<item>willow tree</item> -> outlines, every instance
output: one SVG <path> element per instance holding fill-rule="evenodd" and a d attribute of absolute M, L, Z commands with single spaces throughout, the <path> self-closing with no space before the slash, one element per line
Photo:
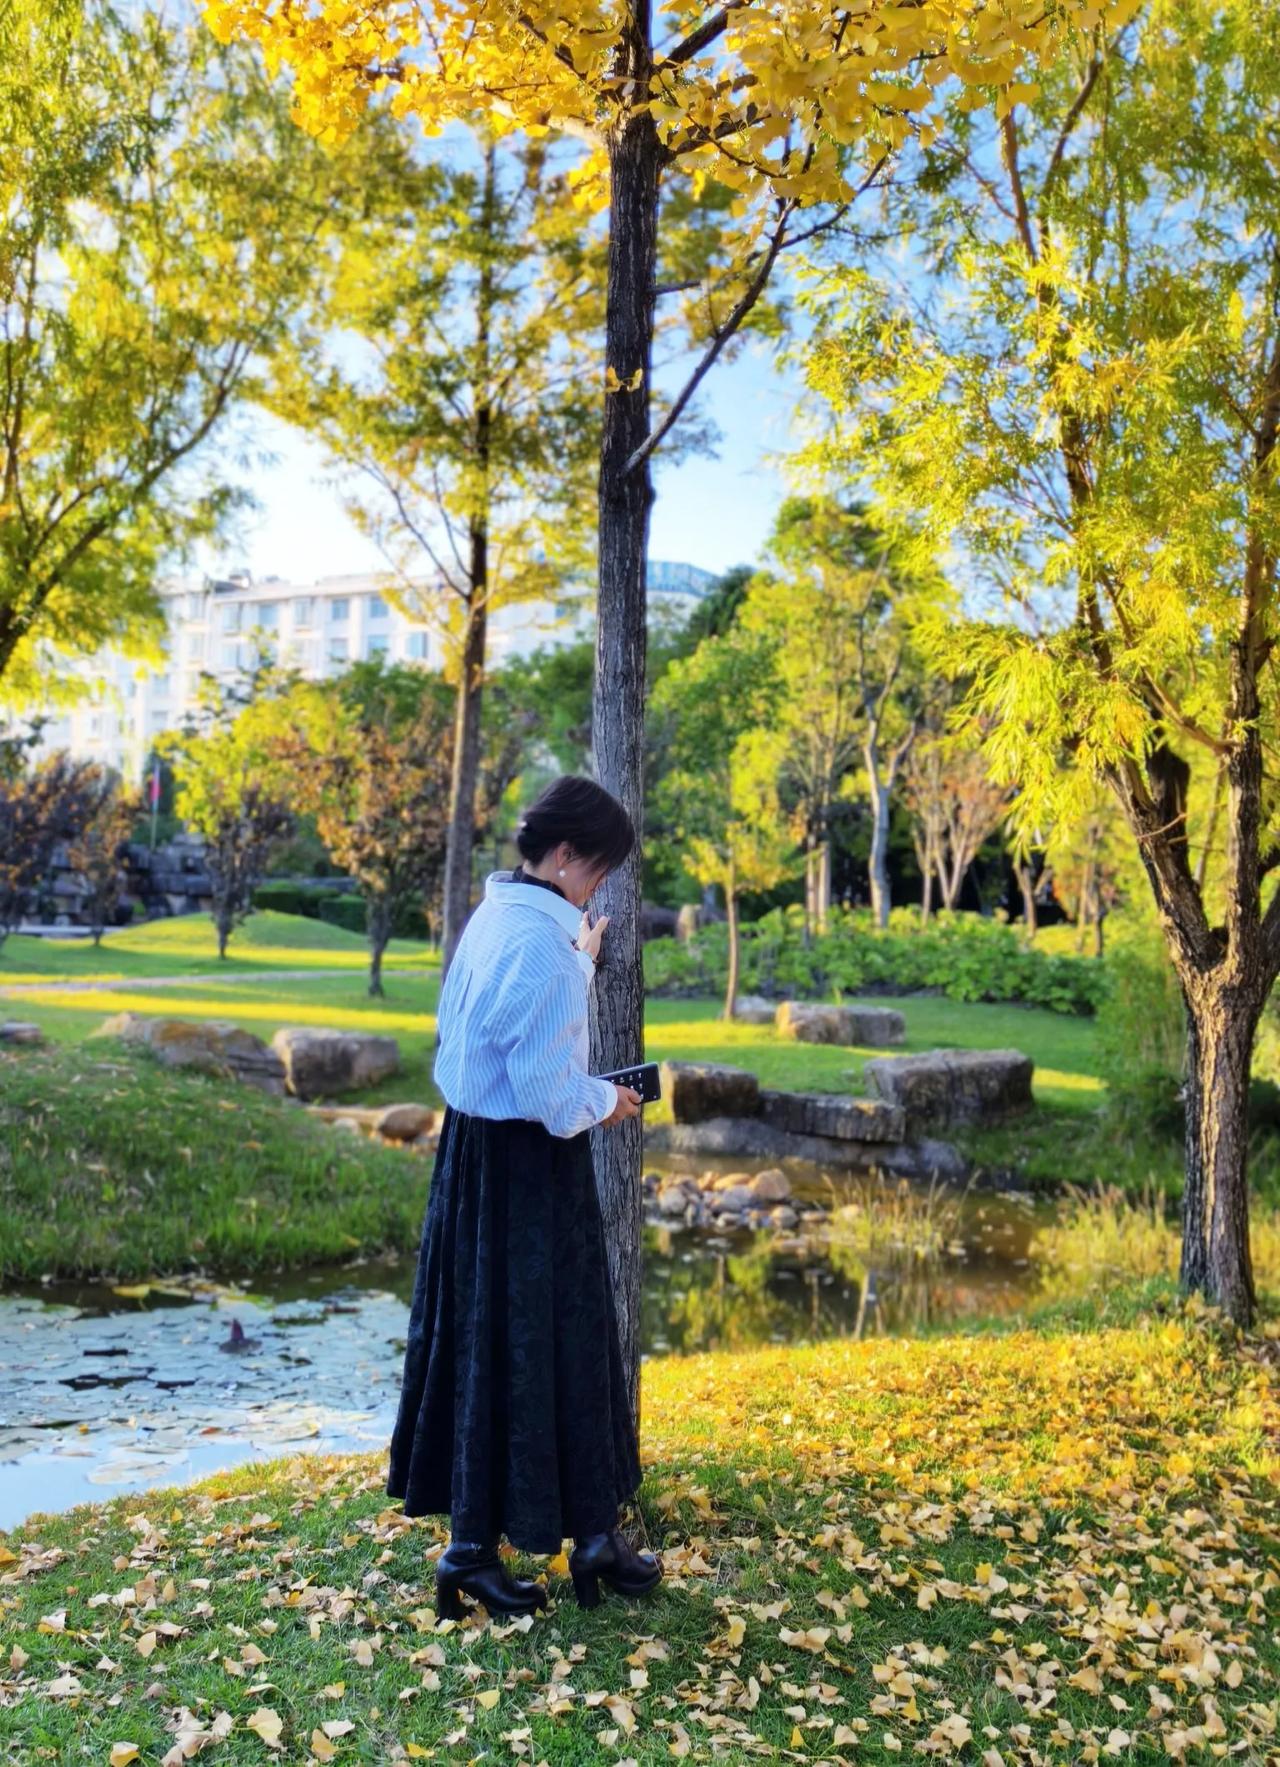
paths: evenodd
<path fill-rule="evenodd" d="M 813 360 L 813 381 L 833 398 L 839 430 L 833 451 L 873 477 L 934 545 L 963 546 L 975 589 L 998 592 L 991 616 L 934 633 L 934 653 L 960 680 L 995 776 L 1018 789 L 1012 812 L 1025 830 L 1079 821 L 1100 781 L 1110 789 L 1138 850 L 1185 1002 L 1188 1032 L 1182 1280 L 1245 1322 L 1255 1303 L 1248 1230 L 1246 1101 L 1255 1028 L 1280 966 L 1280 777 L 1274 649 L 1280 630 L 1275 563 L 1280 546 L 1280 6 L 1233 0 L 1160 3 L 1119 35 L 1099 30 L 992 130 L 978 125 L 932 168 L 939 238 L 965 232 L 934 303 L 908 302 L 889 280 L 827 291 L 843 304 Z M 1196 848 L 1221 843 L 1221 861 L 1197 863 Z"/>
<path fill-rule="evenodd" d="M 791 0 L 760 5 L 716 0 L 481 0 L 205 0 L 205 13 L 216 33 L 251 37 L 293 72 L 295 111 L 303 126 L 332 141 L 350 134 L 376 92 L 390 91 L 392 107 L 435 133 L 452 120 L 481 114 L 504 127 L 572 135 L 586 144 L 577 182 L 584 206 L 608 207 L 608 269 L 602 373 L 604 406 L 597 496 L 599 583 L 593 743 L 596 774 L 642 827 L 647 555 L 654 454 L 760 300 L 781 254 L 848 206 L 907 141 L 935 137 L 945 91 L 958 79 L 968 104 L 1015 92 L 1028 62 L 1049 58 L 1076 30 L 1139 0 L 929 0 L 908 6 L 867 0 L 827 7 Z M 639 845 L 600 893 L 612 921 L 604 986 L 594 994 L 592 1052 L 599 1066 L 615 1067 L 639 1058 L 643 1041 Z M 638 1119 L 597 1139 L 596 1156 L 624 1354 L 638 1403 L 641 1125 Z M 703 190 L 711 182 L 732 194 L 725 245 L 706 284 L 661 261 L 659 219 L 663 189 Z M 709 319 L 706 345 L 684 385 L 658 416 L 651 406 L 651 358 L 657 300 L 682 288 Z"/>

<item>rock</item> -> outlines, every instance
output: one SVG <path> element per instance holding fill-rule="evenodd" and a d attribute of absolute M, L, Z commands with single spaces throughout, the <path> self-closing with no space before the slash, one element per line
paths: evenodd
<path fill-rule="evenodd" d="M 377 1114 L 374 1125 L 376 1131 L 386 1139 L 401 1142 L 412 1142 L 429 1133 L 436 1125 L 436 1112 L 428 1107 L 412 1103 L 404 1103 L 389 1106 Z"/>
<path fill-rule="evenodd" d="M 673 1118 L 677 1123 L 692 1123 L 714 1117 L 755 1115 L 759 1099 L 759 1083 L 754 1073 L 722 1065 L 676 1062 L 661 1063 L 662 1095 L 670 1101 Z"/>
<path fill-rule="evenodd" d="M 309 1028 L 283 1028 L 274 1035 L 271 1045 L 283 1063 L 287 1089 L 297 1097 L 311 1099 L 358 1089 L 378 1083 L 394 1074 L 399 1066 L 399 1048 L 394 1038 L 368 1033 Z"/>
<path fill-rule="evenodd" d="M 785 1205 L 781 1205 L 771 1209 L 769 1219 L 777 1228 L 790 1229 L 797 1225 L 799 1217 L 795 1209 Z"/>
<path fill-rule="evenodd" d="M 660 937 L 673 937 L 677 934 L 678 916 L 675 910 L 647 902 L 642 902 L 639 912 L 638 919 L 642 941 Z"/>
<path fill-rule="evenodd" d="M 925 1126 L 997 1121 L 1032 1107 L 1033 1060 L 1019 1051 L 939 1051 L 911 1056 L 875 1059 L 865 1064 L 864 1075 L 885 1101 L 903 1110 L 912 1129 Z"/>
<path fill-rule="evenodd" d="M 750 1209 L 754 1200 L 750 1190 L 744 1186 L 739 1185 L 716 1191 L 711 1198 L 712 1206 L 719 1211 L 741 1212 Z"/>
<path fill-rule="evenodd" d="M 722 1155 L 773 1160 L 795 1158 L 832 1171 L 864 1173 L 881 1172 L 895 1177 L 965 1179 L 969 1167 L 958 1151 L 947 1143 L 926 1140 L 917 1144 L 868 1142 L 790 1133 L 758 1118 L 722 1118 L 693 1123 L 659 1123 L 645 1129 L 646 1148 L 651 1155 L 709 1156 Z M 709 1200 L 716 1201 L 716 1193 L 709 1191 Z"/>
<path fill-rule="evenodd" d="M 846 1008 L 789 1001 L 783 1001 L 775 1009 L 775 1026 L 779 1034 L 802 1042 L 828 1044 L 849 1044 L 852 1025 L 850 1016 Z"/>
<path fill-rule="evenodd" d="M 773 1167 L 761 1170 L 752 1180 L 749 1187 L 750 1193 L 756 1202 L 776 1204 L 784 1203 L 791 1197 L 791 1187 L 789 1179 L 781 1169 Z"/>
<path fill-rule="evenodd" d="M 882 1143 L 899 1142 L 905 1140 L 905 1116 L 901 1109 L 880 1099 L 852 1098 L 837 1094 L 789 1092 L 769 1089 L 761 1091 L 759 1115 L 765 1121 L 788 1133 L 829 1137 L 840 1140 Z"/>
<path fill-rule="evenodd" d="M 309 1114 L 333 1126 L 340 1120 L 358 1126 L 367 1133 L 374 1134 L 386 1107 L 361 1108 L 349 1105 L 343 1106 L 331 1106 L 311 1105 L 309 1109 Z"/>
<path fill-rule="evenodd" d="M 804 1042 L 835 1045 L 884 1047 L 900 1043 L 905 1039 L 905 1021 L 901 1013 L 891 1009 L 872 1007 L 844 1007 L 786 1000 L 775 1009 L 775 1024 L 779 1034 Z"/>
<path fill-rule="evenodd" d="M 278 1097 L 285 1089 L 285 1068 L 279 1056 L 257 1037 L 226 1020 L 187 1021 L 126 1012 L 106 1020 L 95 1035 L 114 1036 L 129 1045 L 143 1047 L 165 1067 L 189 1068 L 241 1081 Z"/>
<path fill-rule="evenodd" d="M 19 1046 L 41 1047 L 47 1041 L 42 1031 L 34 1024 L 18 1021 L 2 1021 L 0 1025 L 0 1044 Z"/>
<path fill-rule="evenodd" d="M 752 1181 L 752 1174 L 744 1172 L 731 1172 L 726 1174 L 708 1174 L 703 1187 L 715 1191 L 737 1188 L 749 1188 Z"/>
<path fill-rule="evenodd" d="M 744 995 L 738 997 L 735 1002 L 733 1016 L 737 1020 L 745 1023 L 763 1025 L 773 1023 L 775 1018 L 775 1004 L 761 996 L 755 995 Z"/>
<path fill-rule="evenodd" d="M 894 1009 L 863 1006 L 849 1007 L 853 1022 L 853 1042 L 857 1046 L 885 1047 L 900 1044 L 906 1039 L 906 1024 L 903 1015 Z"/>
<path fill-rule="evenodd" d="M 682 1187 L 671 1183 L 660 1191 L 656 1200 L 656 1206 L 663 1215 L 674 1217 L 683 1216 L 689 1204 L 690 1199 Z"/>
<path fill-rule="evenodd" d="M 360 1135 L 364 1133 L 364 1127 L 358 1119 L 350 1116 L 338 1116 L 331 1121 L 333 1127 L 346 1133 Z"/>

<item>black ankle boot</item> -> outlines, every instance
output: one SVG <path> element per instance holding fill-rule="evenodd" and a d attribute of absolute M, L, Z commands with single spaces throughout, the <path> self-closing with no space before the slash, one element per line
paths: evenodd
<path fill-rule="evenodd" d="M 436 1606 L 439 1619 L 460 1619 L 464 1614 L 459 1594 L 465 1593 L 480 1601 L 491 1614 L 525 1614 L 546 1606 L 546 1587 L 535 1581 L 511 1578 L 499 1554 L 496 1542 L 485 1544 L 450 1543 L 436 1564 Z"/>
<path fill-rule="evenodd" d="M 663 1573 L 660 1561 L 651 1554 L 636 1552 L 616 1525 L 611 1531 L 578 1540 L 570 1557 L 569 1567 L 579 1605 L 585 1608 L 594 1608 L 600 1601 L 599 1584 L 602 1580 L 617 1593 L 626 1596 L 638 1596 L 649 1592 L 660 1582 Z"/>

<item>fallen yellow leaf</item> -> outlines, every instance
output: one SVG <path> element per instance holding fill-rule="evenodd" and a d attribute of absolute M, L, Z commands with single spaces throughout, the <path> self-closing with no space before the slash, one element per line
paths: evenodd
<path fill-rule="evenodd" d="M 246 1722 L 246 1728 L 255 1732 L 269 1748 L 276 1749 L 281 1747 L 280 1739 L 283 1729 L 283 1722 L 277 1713 L 270 1708 L 260 1707 Z"/>

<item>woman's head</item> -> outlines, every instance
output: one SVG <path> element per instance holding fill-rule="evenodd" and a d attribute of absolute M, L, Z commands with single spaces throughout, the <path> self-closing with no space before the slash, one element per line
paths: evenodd
<path fill-rule="evenodd" d="M 607 875 L 627 858 L 636 840 L 632 822 L 621 803 L 597 783 L 583 776 L 568 775 L 555 779 L 524 812 L 517 825 L 516 845 L 528 870 L 553 879 L 576 904 L 583 905 Z"/>

